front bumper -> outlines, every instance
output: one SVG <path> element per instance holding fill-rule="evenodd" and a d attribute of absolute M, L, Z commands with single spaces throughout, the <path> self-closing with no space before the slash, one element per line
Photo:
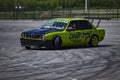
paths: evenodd
<path fill-rule="evenodd" d="M 45 40 L 47 41 L 40 40 L 36 40 L 28 39 L 20 38 L 21 46 L 32 46 L 45 47 L 52 47 L 53 45 L 52 40 Z"/>

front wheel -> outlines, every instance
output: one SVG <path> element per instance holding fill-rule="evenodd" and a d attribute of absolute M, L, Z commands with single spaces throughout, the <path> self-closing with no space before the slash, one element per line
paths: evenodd
<path fill-rule="evenodd" d="M 61 48 L 61 44 L 62 42 L 60 37 L 56 37 L 54 40 L 54 48 L 56 49 L 60 49 Z"/>
<path fill-rule="evenodd" d="M 89 45 L 89 46 L 94 47 L 98 46 L 99 40 L 98 41 L 98 36 L 94 35 L 93 35 L 90 40 Z"/>

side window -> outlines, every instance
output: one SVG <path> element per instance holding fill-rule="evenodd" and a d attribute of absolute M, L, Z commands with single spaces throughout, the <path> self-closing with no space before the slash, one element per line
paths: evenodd
<path fill-rule="evenodd" d="M 92 27 L 90 23 L 86 20 L 80 20 L 78 21 L 77 22 L 77 28 L 76 26 L 77 30 L 85 30 L 92 29 Z"/>
<path fill-rule="evenodd" d="M 71 21 L 68 27 L 69 29 L 69 27 L 73 29 L 74 30 L 76 30 L 77 25 L 77 21 Z"/>

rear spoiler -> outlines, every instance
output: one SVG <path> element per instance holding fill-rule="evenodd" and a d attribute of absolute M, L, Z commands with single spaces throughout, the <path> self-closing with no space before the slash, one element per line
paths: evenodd
<path fill-rule="evenodd" d="M 98 20 L 96 27 L 99 27 L 101 20 L 111 20 L 111 18 L 107 18 L 95 17 L 84 17 L 90 21 L 90 19 L 92 24 L 94 21 L 94 20 Z"/>

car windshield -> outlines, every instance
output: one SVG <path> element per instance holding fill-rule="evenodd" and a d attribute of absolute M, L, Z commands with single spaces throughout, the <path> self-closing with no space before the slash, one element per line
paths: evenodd
<path fill-rule="evenodd" d="M 52 21 L 48 21 L 50 22 L 46 22 L 43 26 L 42 24 L 41 28 L 51 28 L 54 29 L 52 28 L 56 29 L 63 30 L 65 27 L 67 23 L 63 22 Z"/>

